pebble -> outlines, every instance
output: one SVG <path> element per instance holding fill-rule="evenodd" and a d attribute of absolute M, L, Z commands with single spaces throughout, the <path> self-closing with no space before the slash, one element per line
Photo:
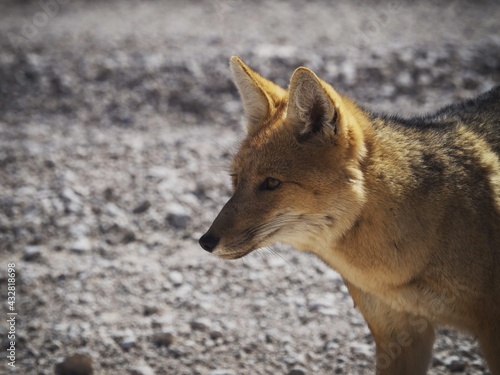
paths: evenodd
<path fill-rule="evenodd" d="M 26 246 L 23 253 L 23 259 L 26 261 L 35 261 L 41 258 L 41 250 L 39 246 Z"/>
<path fill-rule="evenodd" d="M 284 361 L 286 364 L 290 366 L 295 365 L 301 365 L 305 364 L 305 356 L 302 354 L 295 354 L 291 356 L 284 359 Z"/>
<path fill-rule="evenodd" d="M 221 331 L 217 330 L 211 330 L 209 334 L 210 338 L 213 340 L 220 339 L 218 338 L 223 338 L 223 333 Z"/>
<path fill-rule="evenodd" d="M 83 253 L 87 252 L 91 250 L 91 244 L 90 240 L 86 237 L 82 237 L 73 242 L 73 243 L 70 247 L 70 251 L 77 253 Z"/>
<path fill-rule="evenodd" d="M 140 202 L 132 211 L 135 214 L 141 214 L 147 211 L 151 206 L 151 202 L 147 200 Z"/>
<path fill-rule="evenodd" d="M 176 229 L 181 230 L 186 229 L 188 225 L 191 220 L 190 216 L 186 209 L 180 204 L 175 203 L 171 204 L 167 208 L 167 217 L 166 217 L 168 224 L 169 224 Z"/>
<path fill-rule="evenodd" d="M 235 372 L 231 370 L 223 369 L 217 369 L 209 372 L 208 375 L 235 375 Z"/>
<path fill-rule="evenodd" d="M 65 187 L 62 191 L 61 194 L 62 198 L 73 203 L 77 205 L 81 205 L 82 202 L 81 201 L 80 197 L 71 189 L 69 187 Z"/>
<path fill-rule="evenodd" d="M 136 236 L 135 232 L 130 229 L 126 229 L 122 239 L 121 242 L 125 244 L 127 244 L 136 241 Z"/>
<path fill-rule="evenodd" d="M 375 350 L 372 346 L 372 345 L 367 344 L 358 342 L 354 342 L 349 344 L 350 347 L 353 353 L 356 353 L 358 357 L 359 356 L 367 358 L 371 358 L 374 356 Z"/>
<path fill-rule="evenodd" d="M 147 305 L 146 307 L 145 305 L 143 312 L 144 316 L 150 316 L 159 313 L 160 309 L 156 306 L 152 305 Z"/>
<path fill-rule="evenodd" d="M 55 365 L 55 375 L 93 375 L 92 359 L 88 356 L 79 354 L 75 354 L 71 356 L 64 359 L 64 361 Z"/>
<path fill-rule="evenodd" d="M 133 375 L 155 375 L 155 373 L 153 369 L 149 366 L 145 365 L 142 365 L 134 367 L 130 370 L 130 374 Z"/>
<path fill-rule="evenodd" d="M 154 344 L 159 347 L 167 347 L 171 345 L 172 345 L 175 340 L 175 338 L 173 334 L 166 332 L 160 332 L 162 333 L 158 333 L 154 334 L 152 339 Z"/>
<path fill-rule="evenodd" d="M 443 360 L 444 365 L 451 371 L 449 372 L 463 372 L 466 368 L 466 363 L 458 357 L 456 356 L 451 356 Z"/>
<path fill-rule="evenodd" d="M 201 319 L 196 319 L 191 321 L 190 324 L 192 330 L 201 331 L 206 331 L 208 330 L 210 326 L 210 322 L 206 319 L 200 318 Z"/>
<path fill-rule="evenodd" d="M 177 348 L 173 348 L 168 351 L 169 356 L 176 359 L 181 358 L 184 354 L 184 352 Z"/>
<path fill-rule="evenodd" d="M 79 223 L 73 225 L 69 227 L 69 230 L 68 230 L 72 237 L 77 238 L 82 238 L 86 237 L 89 233 L 90 229 L 88 225 L 84 223 Z"/>
<path fill-rule="evenodd" d="M 64 188 L 61 194 L 61 197 L 65 202 L 66 209 L 71 213 L 79 212 L 82 206 L 82 201 L 78 195 L 71 189 L 67 187 L 65 188 Z"/>
<path fill-rule="evenodd" d="M 103 194 L 104 198 L 108 201 L 112 201 L 115 197 L 114 190 L 112 187 L 108 187 L 104 190 Z"/>
<path fill-rule="evenodd" d="M 122 349 L 124 350 L 128 350 L 136 344 L 136 338 L 133 336 L 127 336 L 121 340 L 119 344 Z"/>
<path fill-rule="evenodd" d="M 334 303 L 334 297 L 332 298 L 320 298 L 313 300 L 309 302 L 308 307 L 311 311 L 318 311 L 325 308 L 332 308 Z"/>
<path fill-rule="evenodd" d="M 181 286 L 184 280 L 182 273 L 181 273 L 178 271 L 171 271 L 169 274 L 169 279 L 172 283 L 175 286 Z"/>
<path fill-rule="evenodd" d="M 286 374 L 289 375 L 305 375 L 307 374 L 307 370 L 304 368 L 300 366 L 297 366 L 293 368 Z"/>
<path fill-rule="evenodd" d="M 54 168 L 56 164 L 54 163 L 55 162 L 49 159 L 45 159 L 47 160 L 44 160 L 44 166 L 50 169 Z"/>
<path fill-rule="evenodd" d="M 405 71 L 396 76 L 396 79 L 395 79 L 398 84 L 403 87 L 410 86 L 412 83 L 412 78 L 409 72 Z"/>
<path fill-rule="evenodd" d="M 193 286 L 189 284 L 183 284 L 175 290 L 175 296 L 181 300 L 185 300 L 191 297 L 192 297 L 193 290 Z"/>

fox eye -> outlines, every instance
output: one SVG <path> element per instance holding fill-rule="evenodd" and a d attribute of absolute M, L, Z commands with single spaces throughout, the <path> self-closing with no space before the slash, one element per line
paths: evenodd
<path fill-rule="evenodd" d="M 267 177 L 262 183 L 260 186 L 260 189 L 263 190 L 268 190 L 270 191 L 274 190 L 280 186 L 281 182 L 281 181 L 275 178 L 271 177 Z"/>

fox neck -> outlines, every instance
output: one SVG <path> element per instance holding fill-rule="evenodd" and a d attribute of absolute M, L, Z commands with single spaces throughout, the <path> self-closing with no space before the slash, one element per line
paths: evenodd
<path fill-rule="evenodd" d="M 386 138 L 374 130 L 382 128 L 375 123 L 383 120 L 370 120 L 367 114 L 360 112 L 357 115 L 366 153 L 359 166 L 362 176 L 364 200 L 355 217 L 350 219 L 350 227 L 340 236 L 331 237 L 312 251 L 349 281 L 363 289 L 378 288 L 377 279 L 382 284 L 403 285 L 416 276 L 425 267 L 425 261 L 429 258 L 428 254 L 421 254 L 429 248 L 423 245 L 429 223 L 425 221 L 423 212 L 430 207 L 418 207 L 412 197 L 412 191 L 409 187 L 409 179 L 411 175 L 411 166 L 404 157 L 405 150 L 398 147 L 397 140 Z M 422 238 L 422 244 L 414 240 L 410 243 L 411 238 Z M 405 268 L 401 269 L 401 263 L 405 263 Z"/>

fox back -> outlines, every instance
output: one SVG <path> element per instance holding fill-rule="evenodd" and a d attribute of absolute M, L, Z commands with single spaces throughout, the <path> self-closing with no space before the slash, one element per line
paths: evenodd
<path fill-rule="evenodd" d="M 231 61 L 233 76 L 243 102 L 247 134 L 233 160 L 231 174 L 234 193 L 199 242 L 203 248 L 225 259 L 239 258 L 258 248 L 278 242 L 288 243 L 301 250 L 312 252 L 342 275 L 357 306 L 365 317 L 377 344 L 377 374 L 425 374 L 431 357 L 435 324 L 448 324 L 471 332 L 478 337 L 493 374 L 500 374 L 500 87 L 474 99 L 446 107 L 432 115 L 410 119 L 375 114 L 362 108 L 346 97 L 341 95 L 307 68 L 298 68 L 293 74 L 287 91 L 260 76 L 235 56 Z"/>

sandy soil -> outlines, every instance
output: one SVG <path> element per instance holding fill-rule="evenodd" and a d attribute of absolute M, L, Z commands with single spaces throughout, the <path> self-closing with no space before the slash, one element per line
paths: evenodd
<path fill-rule="evenodd" d="M 260 250 L 237 262 L 223 262 L 201 250 L 196 242 L 230 194 L 225 168 L 243 132 L 240 126 L 241 106 L 228 69 L 228 58 L 235 53 L 266 76 L 285 87 L 293 70 L 302 64 L 311 67 L 322 77 L 369 108 L 400 114 L 424 113 L 450 102 L 478 94 L 500 82 L 500 3 L 493 1 L 435 3 L 408 1 L 272 1 L 61 1 L 8 1 L 0 3 L 0 281 L 6 302 L 7 263 L 15 262 L 17 273 L 16 369 L 11 369 L 2 355 L 1 372 L 24 374 L 70 374 L 73 366 L 88 374 L 89 361 L 96 374 L 164 375 L 301 374 L 374 374 L 373 341 L 338 274 L 313 257 L 279 245 L 274 253 Z M 473 338 L 444 327 L 439 332 L 430 374 L 488 374 Z M 2 317 L 0 327 L 1 347 L 7 347 L 8 323 Z M 78 363 L 60 364 L 76 353 L 83 355 Z"/>

